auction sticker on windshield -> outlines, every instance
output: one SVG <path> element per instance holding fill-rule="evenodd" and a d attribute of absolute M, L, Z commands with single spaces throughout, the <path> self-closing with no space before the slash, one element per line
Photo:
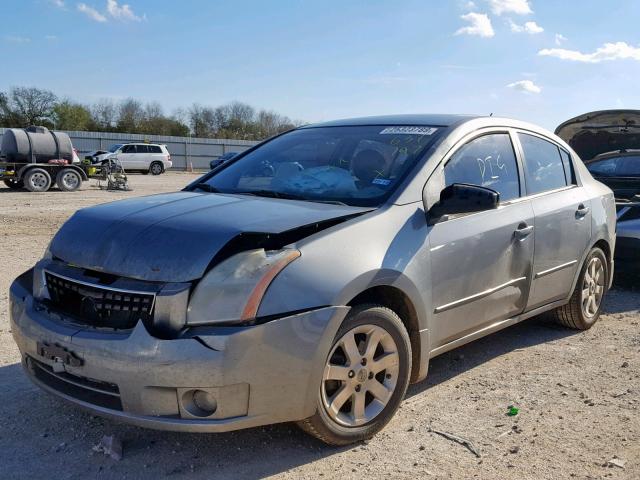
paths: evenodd
<path fill-rule="evenodd" d="M 437 131 L 437 128 L 432 127 L 416 126 L 395 126 L 393 127 L 388 127 L 382 130 L 379 134 L 391 134 L 398 135 L 396 134 L 419 135 L 431 135 Z"/>

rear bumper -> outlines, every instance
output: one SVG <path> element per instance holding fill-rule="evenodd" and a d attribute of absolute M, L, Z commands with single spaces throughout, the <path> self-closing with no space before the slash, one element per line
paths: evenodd
<path fill-rule="evenodd" d="M 170 161 L 165 160 L 164 162 L 163 160 L 163 165 L 165 170 L 172 168 L 173 163 Z"/>
<path fill-rule="evenodd" d="M 22 355 L 23 365 L 30 379 L 43 389 L 79 406 L 101 415 L 144 427 L 193 432 L 219 432 L 306 418 L 314 413 L 324 361 L 336 332 L 349 309 L 345 307 L 329 307 L 272 321 L 259 326 L 215 328 L 199 331 L 197 336 L 172 340 L 161 340 L 150 335 L 142 323 L 127 333 L 108 333 L 73 327 L 45 309 L 32 297 L 28 279 L 23 275 L 13 283 L 10 293 L 10 311 L 12 333 Z M 213 412 L 205 412 L 194 406 L 193 393 L 195 389 L 208 393 L 218 406 Z M 43 345 L 68 352 L 78 359 L 75 366 L 43 355 Z"/>

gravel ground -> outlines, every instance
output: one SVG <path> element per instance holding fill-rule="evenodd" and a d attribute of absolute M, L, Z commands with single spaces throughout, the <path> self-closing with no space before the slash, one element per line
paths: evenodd
<path fill-rule="evenodd" d="M 88 478 L 264 478 L 476 478 L 489 479 L 586 478 L 640 478 L 640 292 L 633 289 L 633 278 L 608 293 L 603 317 L 591 331 L 576 333 L 535 318 L 433 359 L 428 380 L 411 387 L 399 412 L 385 430 L 369 442 L 349 448 L 329 448 L 286 424 L 222 434 L 181 434 L 152 431 L 123 425 L 87 414 L 38 390 L 23 376 L 9 327 L 7 293 L 11 280 L 38 260 L 54 232 L 78 208 L 131 196 L 176 190 L 196 177 L 189 174 L 170 173 L 160 177 L 131 176 L 133 192 L 104 192 L 86 183 L 82 191 L 70 194 L 56 191 L 43 194 L 15 192 L 0 186 L 0 234 L 3 262 L 0 283 L 0 479 L 29 478 L 83 479 Z M 119 462 L 93 450 L 103 435 L 116 435 L 124 444 L 124 457 Z M 480 455 L 436 433 L 431 430 L 445 431 L 471 441 Z M 509 404 L 521 408 L 513 418 L 506 415 Z"/>

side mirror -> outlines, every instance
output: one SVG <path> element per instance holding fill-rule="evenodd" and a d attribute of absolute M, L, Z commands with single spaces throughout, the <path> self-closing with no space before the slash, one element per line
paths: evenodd
<path fill-rule="evenodd" d="M 440 199 L 429 211 L 429 215 L 434 221 L 429 223 L 434 223 L 439 219 L 447 215 L 470 213 L 489 210 L 497 208 L 499 201 L 499 193 L 491 189 L 476 185 L 455 183 L 442 190 L 440 194 Z"/>

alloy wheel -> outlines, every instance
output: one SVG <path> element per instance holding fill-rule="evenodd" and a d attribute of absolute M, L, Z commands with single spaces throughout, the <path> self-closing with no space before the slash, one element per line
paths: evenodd
<path fill-rule="evenodd" d="M 581 297 L 581 302 L 583 313 L 586 317 L 591 318 L 596 315 L 603 297 L 605 286 L 605 270 L 602 260 L 597 257 L 593 257 L 589 262 L 586 269 L 583 281 Z"/>
<path fill-rule="evenodd" d="M 400 359 L 397 346 L 392 336 L 380 326 L 364 324 L 346 332 L 335 344 L 329 356 L 324 370 L 321 391 L 322 403 L 326 412 L 330 418 L 340 425 L 348 427 L 357 427 L 373 421 L 384 409 L 395 391 L 398 380 Z"/>

